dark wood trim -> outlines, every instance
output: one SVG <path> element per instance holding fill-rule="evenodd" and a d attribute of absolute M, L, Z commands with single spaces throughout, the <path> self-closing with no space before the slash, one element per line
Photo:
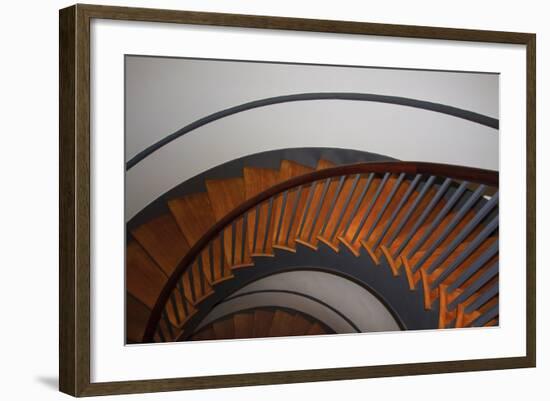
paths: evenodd
<path fill-rule="evenodd" d="M 218 236 L 221 231 L 245 213 L 265 201 L 290 189 L 324 179 L 358 174 L 375 173 L 383 174 L 388 173 L 405 173 L 409 175 L 424 174 L 440 176 L 461 180 L 465 180 L 496 187 L 498 186 L 499 174 L 495 171 L 467 167 L 421 162 L 378 162 L 376 163 L 362 163 L 338 166 L 308 173 L 277 184 L 251 198 L 244 202 L 213 225 L 194 245 L 178 264 L 167 281 L 157 300 L 152 312 L 144 334 L 143 342 L 151 342 L 161 317 L 165 305 L 185 270 L 189 267 L 208 244 Z"/>
<path fill-rule="evenodd" d="M 253 385 L 351 379 L 527 367 L 535 366 L 535 333 L 536 329 L 535 304 L 535 110 L 535 34 L 488 31 L 325 20 L 211 13 L 86 5 L 76 5 L 60 11 L 60 176 L 60 345 L 60 390 L 71 395 L 83 396 Z M 272 29 L 401 37 L 517 44 L 526 45 L 527 53 L 527 265 L 527 353 L 525 357 L 345 368 L 184 378 L 98 383 L 90 383 L 90 172 L 89 55 L 90 45 L 89 26 L 92 18 Z"/>
<path fill-rule="evenodd" d="M 75 194 L 75 123 L 76 117 L 74 113 L 76 100 L 75 51 L 75 8 L 71 7 L 60 14 L 60 27 L 59 44 L 60 48 L 59 81 L 59 124 L 60 128 L 59 145 L 60 162 L 59 169 L 59 303 L 59 387 L 61 391 L 74 394 L 76 387 L 75 377 L 76 365 L 74 355 L 76 351 L 76 333 L 74 329 L 76 317 L 75 268 Z"/>
<path fill-rule="evenodd" d="M 526 180 L 527 186 L 526 203 L 527 207 L 526 226 L 526 292 L 527 296 L 526 303 L 526 337 L 527 359 L 530 367 L 536 367 L 536 34 L 530 34 L 526 43 L 526 62 L 527 112 L 526 130 L 527 154 L 527 175 Z"/>

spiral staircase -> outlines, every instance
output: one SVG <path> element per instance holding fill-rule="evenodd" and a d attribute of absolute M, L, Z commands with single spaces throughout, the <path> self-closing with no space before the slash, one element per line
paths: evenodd
<path fill-rule="evenodd" d="M 172 198 L 166 202 L 166 211 L 150 218 L 131 229 L 127 242 L 126 274 L 127 288 L 127 343 L 133 343 L 270 336 L 331 333 L 331 329 L 300 314 L 281 310 L 271 311 L 271 325 L 255 326 L 256 314 L 266 316 L 266 311 L 241 311 L 209 325 L 198 328 L 195 319 L 213 305 L 209 300 L 218 295 L 226 282 L 238 289 L 241 271 L 261 269 L 262 261 L 306 248 L 310 252 L 346 253 L 364 262 L 364 269 L 387 269 L 387 280 L 406 279 L 406 291 L 421 293 L 423 311 L 438 314 L 436 328 L 498 326 L 498 210 L 498 172 L 438 164 L 405 162 L 364 163 L 337 166 L 321 158 L 314 169 L 290 160 L 282 160 L 278 169 L 244 167 L 241 176 L 205 181 L 206 191 Z M 288 323 L 296 318 L 294 326 Z"/>

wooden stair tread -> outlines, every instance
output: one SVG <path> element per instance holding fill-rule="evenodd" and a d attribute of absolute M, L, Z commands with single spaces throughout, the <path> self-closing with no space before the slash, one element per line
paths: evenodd
<path fill-rule="evenodd" d="M 217 221 L 221 220 L 224 216 L 240 205 L 245 199 L 244 179 L 238 177 L 236 178 L 220 179 L 206 180 L 207 193 L 215 216 Z"/>
<path fill-rule="evenodd" d="M 274 203 L 274 214 L 276 217 L 275 221 L 276 225 L 274 229 L 274 246 L 279 249 L 294 252 L 296 248 L 295 238 L 295 234 L 298 227 L 299 217 L 304 206 L 307 195 L 307 191 L 302 190 L 298 199 L 298 191 L 296 188 L 288 191 L 284 212 L 281 220 L 280 216 L 283 208 L 283 195 L 277 196 Z M 282 160 L 279 172 L 279 181 L 285 181 L 291 178 L 310 173 L 315 170 L 314 169 L 289 160 Z M 295 217 L 291 223 L 293 209 L 297 201 Z M 281 226 L 279 229 L 279 221 Z M 277 232 L 279 235 L 277 238 Z"/>
<path fill-rule="evenodd" d="M 328 160 L 320 158 L 316 166 L 316 170 L 320 170 L 335 167 L 336 165 L 336 164 Z"/>
<path fill-rule="evenodd" d="M 214 339 L 215 333 L 213 327 L 210 325 L 205 328 L 203 328 L 198 332 L 193 335 L 193 336 L 189 339 L 193 341 L 210 340 Z"/>
<path fill-rule="evenodd" d="M 280 310 L 277 310 L 274 315 L 269 332 L 269 337 L 285 336 L 289 335 L 290 331 L 290 324 L 293 318 L 292 314 L 288 312 Z"/>
<path fill-rule="evenodd" d="M 215 334 L 215 339 L 232 339 L 236 337 L 234 337 L 235 331 L 233 318 L 228 317 L 217 321 L 212 324 Z"/>
<path fill-rule="evenodd" d="M 272 246 L 274 229 L 276 218 L 273 207 L 268 222 L 269 208 L 268 202 L 264 202 L 257 208 L 248 213 L 248 217 L 247 222 L 249 235 L 247 235 L 249 248 L 253 256 L 256 255 L 264 255 L 269 256 L 273 255 L 273 250 Z M 243 172 L 246 199 L 249 199 L 275 185 L 279 182 L 279 172 L 275 169 L 244 167 Z M 257 226 L 256 239 L 254 239 L 254 230 L 256 226 L 256 219 L 258 219 Z M 266 230 L 268 230 L 266 237 Z"/>
<path fill-rule="evenodd" d="M 233 318 L 234 322 L 235 338 L 250 338 L 253 336 L 254 328 L 254 312 L 242 312 L 234 315 Z"/>
<path fill-rule="evenodd" d="M 310 167 L 285 159 L 281 161 L 279 172 L 279 180 L 284 181 L 294 177 L 310 173 L 314 171 L 314 169 Z"/>
<path fill-rule="evenodd" d="M 126 300 L 126 341 L 130 344 L 142 342 L 144 332 L 147 325 L 151 310 L 144 304 L 135 297 L 129 293 L 127 293 Z"/>
<path fill-rule="evenodd" d="M 172 215 L 166 214 L 155 217 L 146 223 L 130 231 L 132 235 L 156 262 L 169 277 L 173 271 L 183 257 L 189 250 L 189 246 Z"/>
<path fill-rule="evenodd" d="M 325 329 L 318 323 L 316 322 L 312 324 L 306 333 L 306 335 L 317 335 L 326 334 L 326 333 Z"/>
<path fill-rule="evenodd" d="M 190 246 L 192 246 L 215 224 L 216 219 L 207 193 L 196 193 L 168 201 L 168 205 L 182 233 Z"/>
<path fill-rule="evenodd" d="M 318 239 L 330 247 L 336 252 L 338 252 L 340 243 L 338 236 L 342 234 L 346 224 L 350 217 L 353 208 L 360 196 L 361 190 L 367 182 L 367 176 L 362 174 L 356 182 L 355 176 L 348 176 L 343 184 L 341 192 L 337 199 L 331 214 L 326 216 L 326 225 L 325 232 L 318 235 Z M 356 183 L 355 188 L 352 184 Z"/>
<path fill-rule="evenodd" d="M 268 337 L 270 329 L 274 314 L 272 311 L 259 309 L 254 312 L 254 324 L 253 337 L 256 338 Z"/>
<path fill-rule="evenodd" d="M 370 204 L 382 180 L 380 176 L 375 176 L 372 180 L 365 195 L 360 204 L 355 215 L 351 219 L 348 230 L 339 234 L 338 239 L 353 253 L 358 256 L 360 251 L 361 245 L 360 241 L 366 233 L 368 229 L 367 221 L 361 228 L 360 226 L 362 219 L 369 209 Z M 369 219 L 371 219 L 374 212 L 374 207 L 371 207 L 371 210 L 369 214 Z M 365 180 L 360 189 L 362 191 L 367 183 Z M 354 207 L 355 203 L 350 206 Z M 346 221 L 347 223 L 350 217 Z"/>
<path fill-rule="evenodd" d="M 130 240 L 127 245 L 126 264 L 126 285 L 129 292 L 151 309 L 153 308 L 159 295 L 167 280 L 167 276 L 138 243 L 134 240 Z"/>
<path fill-rule="evenodd" d="M 216 220 L 220 220 L 237 207 L 245 200 L 245 186 L 243 178 L 238 177 L 236 178 L 209 180 L 206 181 L 207 192 L 209 196 Z M 233 228 L 229 225 L 224 231 L 224 253 L 228 266 L 251 264 L 252 262 L 247 252 L 244 257 L 241 261 L 242 256 L 240 251 L 242 247 L 242 219 L 237 219 L 235 227 L 235 237 L 232 236 Z M 240 260 L 235 260 L 237 256 Z M 235 249 L 235 255 L 232 253 Z"/>
<path fill-rule="evenodd" d="M 297 312 L 293 317 L 289 325 L 289 331 L 288 335 L 293 336 L 297 336 L 306 334 L 309 329 L 311 325 L 311 321 L 301 314 Z"/>

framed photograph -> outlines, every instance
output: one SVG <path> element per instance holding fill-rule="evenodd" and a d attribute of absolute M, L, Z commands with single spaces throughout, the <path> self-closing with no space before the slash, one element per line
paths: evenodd
<path fill-rule="evenodd" d="M 528 367 L 535 367 L 535 34 L 244 15 L 79 5 L 60 10 L 60 391 L 76 396 L 147 392 Z"/>

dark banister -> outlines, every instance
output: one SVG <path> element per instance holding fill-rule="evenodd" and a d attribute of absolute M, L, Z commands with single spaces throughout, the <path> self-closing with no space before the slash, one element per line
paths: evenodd
<path fill-rule="evenodd" d="M 218 235 L 223 233 L 223 229 L 236 219 L 254 207 L 274 196 L 292 188 L 311 183 L 315 181 L 348 175 L 371 173 L 404 173 L 408 175 L 427 174 L 452 178 L 458 180 L 466 180 L 490 186 L 497 187 L 499 179 L 498 171 L 494 171 L 453 165 L 419 162 L 379 162 L 377 163 L 363 163 L 343 165 L 316 171 L 292 178 L 286 181 L 277 184 L 249 199 L 244 202 L 213 225 L 195 244 L 180 262 L 168 279 L 156 302 L 155 306 L 151 312 L 143 338 L 144 343 L 152 341 L 166 303 L 181 276 L 200 254 L 203 249 Z"/>

